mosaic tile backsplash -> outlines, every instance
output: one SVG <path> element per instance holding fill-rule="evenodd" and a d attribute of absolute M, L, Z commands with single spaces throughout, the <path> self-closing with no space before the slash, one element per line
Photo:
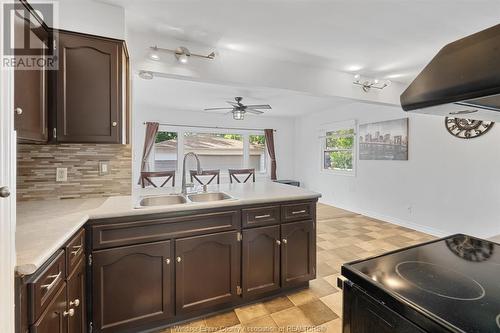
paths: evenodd
<path fill-rule="evenodd" d="M 73 144 L 41 145 L 19 144 L 18 148 L 17 187 L 17 197 L 18 201 L 76 198 L 90 198 L 121 195 L 130 195 L 131 191 L 132 158 L 130 145 L 106 144 Z M 56 182 L 56 168 L 67 168 L 67 182 Z M 109 174 L 99 175 L 99 161 L 109 161 Z"/>

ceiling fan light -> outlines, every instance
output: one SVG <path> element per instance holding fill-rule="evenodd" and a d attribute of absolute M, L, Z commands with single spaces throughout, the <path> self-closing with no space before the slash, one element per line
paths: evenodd
<path fill-rule="evenodd" d="M 188 62 L 188 56 L 185 54 L 180 54 L 178 57 L 178 61 L 183 64 L 189 63 Z"/>
<path fill-rule="evenodd" d="M 158 61 L 160 60 L 160 56 L 159 51 L 157 46 L 153 46 L 155 47 L 151 47 L 151 52 L 149 53 L 149 57 L 151 60 Z"/>
<path fill-rule="evenodd" d="M 236 110 L 233 113 L 233 119 L 236 120 L 243 120 L 244 118 L 244 113 L 245 113 L 244 111 Z"/>

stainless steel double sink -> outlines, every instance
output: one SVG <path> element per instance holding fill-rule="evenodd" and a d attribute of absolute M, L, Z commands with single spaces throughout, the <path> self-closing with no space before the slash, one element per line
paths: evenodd
<path fill-rule="evenodd" d="M 181 194 L 171 194 L 148 196 L 142 197 L 139 202 L 139 208 L 143 207 L 158 206 L 164 206 L 180 204 L 194 203 L 209 202 L 226 200 L 235 199 L 228 194 L 221 192 L 205 192 L 203 193 L 197 193 L 189 194 L 185 196 Z"/>

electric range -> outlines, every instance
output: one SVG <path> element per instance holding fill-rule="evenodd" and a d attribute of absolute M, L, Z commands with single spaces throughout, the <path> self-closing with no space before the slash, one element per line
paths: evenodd
<path fill-rule="evenodd" d="M 459 234 L 374 257 L 349 263 L 342 266 L 342 277 L 339 281 L 344 290 L 344 333 L 383 332 L 500 332 L 500 245 L 495 243 L 465 235 Z"/>

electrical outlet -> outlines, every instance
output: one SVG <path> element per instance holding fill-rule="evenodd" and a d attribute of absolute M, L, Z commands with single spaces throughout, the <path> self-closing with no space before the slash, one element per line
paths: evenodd
<path fill-rule="evenodd" d="M 67 168 L 57 168 L 56 171 L 56 181 L 59 182 L 66 182 L 67 180 Z"/>
<path fill-rule="evenodd" d="M 99 161 L 99 175 L 104 175 L 109 174 L 109 161 Z"/>

